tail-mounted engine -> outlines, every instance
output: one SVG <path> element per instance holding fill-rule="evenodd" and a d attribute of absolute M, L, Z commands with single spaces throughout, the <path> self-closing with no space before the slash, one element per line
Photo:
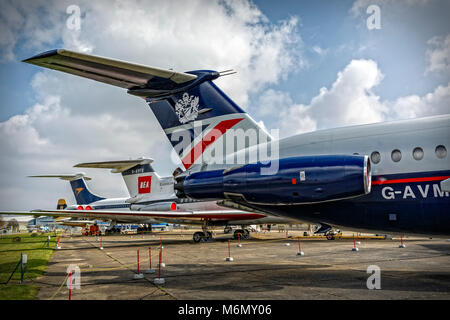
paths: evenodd
<path fill-rule="evenodd" d="M 337 200 L 364 195 L 370 193 L 371 187 L 371 170 L 369 158 L 365 156 L 330 155 L 332 156 L 309 156 L 278 159 L 278 170 L 275 174 L 267 175 L 261 169 L 269 167 L 274 168 L 274 163 L 264 164 L 260 163 L 250 164 L 225 170 L 217 170 L 197 172 L 184 177 L 179 177 L 175 186 L 178 197 L 189 197 L 195 199 L 235 199 L 239 198 L 249 203 L 275 205 L 303 204 Z"/>

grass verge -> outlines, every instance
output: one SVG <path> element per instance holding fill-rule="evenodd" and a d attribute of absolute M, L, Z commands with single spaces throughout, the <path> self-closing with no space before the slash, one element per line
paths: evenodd
<path fill-rule="evenodd" d="M 56 245 L 56 238 L 53 233 L 41 234 L 34 236 L 29 233 L 14 235 L 2 235 L 0 238 L 0 300 L 24 300 L 35 299 L 38 290 L 33 281 L 39 276 L 43 275 Z M 16 266 L 20 260 L 21 253 L 27 254 L 28 260 L 25 268 L 23 284 L 20 284 L 20 265 L 17 269 L 8 284 L 5 284 Z M 47 237 L 50 236 L 50 242 L 47 247 Z"/>

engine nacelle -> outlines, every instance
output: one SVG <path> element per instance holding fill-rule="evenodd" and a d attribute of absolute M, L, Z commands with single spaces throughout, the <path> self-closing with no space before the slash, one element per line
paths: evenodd
<path fill-rule="evenodd" d="M 177 206 L 175 202 L 161 202 L 163 203 L 159 203 L 144 205 L 131 205 L 130 209 L 136 211 L 173 211 L 177 210 Z"/>
<path fill-rule="evenodd" d="M 308 156 L 279 159 L 277 174 L 269 175 L 261 174 L 261 168 L 275 167 L 270 164 L 255 163 L 225 170 L 217 170 L 197 172 L 190 175 L 176 185 L 177 193 L 195 199 L 241 199 L 250 203 L 270 205 L 285 205 L 311 203 L 338 200 L 363 195 L 369 193 L 371 188 L 371 171 L 369 158 L 365 156 L 358 156 L 333 155 L 329 156 Z"/>

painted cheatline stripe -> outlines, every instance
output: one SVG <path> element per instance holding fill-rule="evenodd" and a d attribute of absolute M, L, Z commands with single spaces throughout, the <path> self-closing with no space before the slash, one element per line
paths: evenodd
<path fill-rule="evenodd" d="M 444 180 L 450 178 L 450 176 L 440 176 L 436 177 L 432 177 L 414 178 L 399 179 L 389 180 L 384 180 L 374 181 L 373 180 L 372 185 L 374 185 L 390 184 L 403 183 L 418 182 L 437 181 Z"/>
<path fill-rule="evenodd" d="M 240 118 L 236 119 L 232 119 L 223 121 L 218 124 L 199 142 L 195 146 L 182 160 L 182 162 L 186 169 L 187 169 L 197 160 L 200 155 L 202 155 L 205 149 L 219 138 L 229 129 L 242 120 L 244 118 Z"/>

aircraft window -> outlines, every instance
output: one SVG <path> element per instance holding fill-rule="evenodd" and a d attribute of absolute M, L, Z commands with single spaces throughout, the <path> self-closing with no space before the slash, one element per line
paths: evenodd
<path fill-rule="evenodd" d="M 446 146 L 440 145 L 436 147 L 435 152 L 437 157 L 441 159 L 445 158 L 447 155 L 447 151 L 445 147 Z"/>
<path fill-rule="evenodd" d="M 372 151 L 371 157 L 371 161 L 376 164 L 380 162 L 381 158 L 381 156 L 379 152 L 378 151 L 374 151 L 373 153 Z"/>
<path fill-rule="evenodd" d="M 401 151 L 397 149 L 396 149 L 392 151 L 391 155 L 391 159 L 395 162 L 399 162 L 401 160 L 402 156 Z"/>
<path fill-rule="evenodd" d="M 422 148 L 418 147 L 416 147 L 413 151 L 413 158 L 416 160 L 421 160 L 423 158 L 424 154 L 424 152 Z"/>

